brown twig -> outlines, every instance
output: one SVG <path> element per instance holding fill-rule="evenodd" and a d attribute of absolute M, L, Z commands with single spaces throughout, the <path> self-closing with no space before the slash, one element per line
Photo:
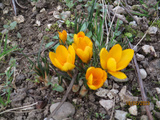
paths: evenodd
<path fill-rule="evenodd" d="M 142 99 L 143 101 L 147 101 L 147 99 L 144 89 L 143 82 L 141 78 L 140 72 L 138 71 L 140 71 L 137 63 L 135 55 L 134 54 L 133 60 L 137 74 L 138 78 L 138 81 L 140 88 Z M 149 120 L 153 120 L 153 118 L 148 105 L 145 106 L 145 107 Z M 129 41 L 129 45 L 132 50 L 132 48 L 131 43 Z"/>
<path fill-rule="evenodd" d="M 17 14 L 15 2 L 15 0 L 12 0 L 12 3 L 14 11 L 15 17 Z"/>
<path fill-rule="evenodd" d="M 72 76 L 72 80 L 68 88 L 67 87 L 67 91 L 63 97 L 61 102 L 55 109 L 51 114 L 52 115 L 48 115 L 50 116 L 46 119 L 50 120 L 51 117 L 54 116 L 59 109 L 63 104 L 67 98 L 68 95 L 71 90 L 77 76 L 78 72 L 78 71 L 76 68 L 73 78 Z"/>
<path fill-rule="evenodd" d="M 12 0 L 12 3 L 14 11 L 15 16 L 17 16 L 16 4 L 23 9 L 27 9 L 27 7 L 23 6 L 20 4 L 19 3 L 17 0 Z"/>
<path fill-rule="evenodd" d="M 23 9 L 27 9 L 28 8 L 22 5 L 16 0 L 15 0 L 16 4 Z"/>

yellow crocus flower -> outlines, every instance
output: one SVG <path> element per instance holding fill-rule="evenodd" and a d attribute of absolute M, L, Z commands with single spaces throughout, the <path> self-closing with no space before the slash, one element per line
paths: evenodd
<path fill-rule="evenodd" d="M 58 32 L 59 34 L 59 39 L 60 37 L 59 42 L 61 45 L 62 43 L 62 41 L 64 45 L 67 39 L 67 33 L 64 29 L 62 32 Z"/>
<path fill-rule="evenodd" d="M 115 45 L 111 48 L 109 52 L 104 48 L 101 49 L 100 54 L 100 60 L 101 66 L 102 68 L 107 70 L 109 74 L 110 73 L 113 76 L 119 79 L 124 79 L 128 77 L 122 72 L 119 71 L 127 67 L 130 62 L 132 59 L 134 55 L 134 50 L 130 49 L 128 49 L 122 50 L 122 47 L 118 44 L 117 44 Z"/>
<path fill-rule="evenodd" d="M 91 40 L 86 36 L 85 35 L 83 32 L 79 32 L 78 34 L 74 34 L 74 43 L 72 44 L 78 57 L 85 63 L 88 63 L 90 60 L 93 54 L 92 48 L 93 50 L 93 44 Z"/>
<path fill-rule="evenodd" d="M 55 53 L 53 52 L 49 52 L 49 57 L 53 65 L 61 70 L 61 71 L 65 71 L 66 72 L 70 70 L 74 69 L 75 65 L 74 66 L 75 60 L 75 52 L 74 48 L 70 45 L 68 48 L 68 51 L 67 48 L 65 46 L 61 45 L 60 44 L 57 48 Z"/>
<path fill-rule="evenodd" d="M 103 85 L 107 78 L 107 73 L 103 70 L 100 68 L 90 67 L 87 69 L 86 76 L 87 84 L 90 89 L 95 90 L 103 86 Z"/>

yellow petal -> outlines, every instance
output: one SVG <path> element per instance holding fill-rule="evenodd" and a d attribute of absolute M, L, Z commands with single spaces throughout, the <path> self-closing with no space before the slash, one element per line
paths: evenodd
<path fill-rule="evenodd" d="M 81 49 L 76 49 L 76 53 L 79 58 L 85 63 L 88 63 L 92 56 L 93 55 L 92 48 L 91 48 L 88 46 L 87 46 L 84 51 Z"/>
<path fill-rule="evenodd" d="M 110 57 L 111 57 L 115 59 L 117 63 L 118 61 L 119 63 L 120 58 L 121 60 L 122 51 L 122 47 L 118 44 L 117 44 L 113 46 L 110 50 L 107 57 L 107 62 Z"/>
<path fill-rule="evenodd" d="M 69 54 L 71 55 L 72 62 L 74 65 L 75 59 L 75 51 L 72 45 L 70 45 L 68 49 Z"/>
<path fill-rule="evenodd" d="M 90 74 L 87 80 L 87 84 L 92 85 L 93 83 L 93 76 L 94 75 Z"/>
<path fill-rule="evenodd" d="M 115 72 L 116 70 L 116 60 L 113 58 L 109 58 L 107 62 L 107 70 Z"/>
<path fill-rule="evenodd" d="M 84 32 L 80 31 L 77 35 L 79 37 L 84 37 L 85 36 Z"/>
<path fill-rule="evenodd" d="M 86 36 L 82 39 L 84 39 L 87 45 L 87 46 L 92 47 L 93 45 L 93 44 L 90 38 Z"/>
<path fill-rule="evenodd" d="M 107 69 L 107 59 L 108 51 L 104 48 L 102 48 L 100 52 L 100 60 L 101 66 L 103 69 Z"/>
<path fill-rule="evenodd" d="M 77 34 L 74 34 L 74 35 L 73 39 L 75 44 L 78 44 L 79 42 L 79 40 Z"/>
<path fill-rule="evenodd" d="M 95 68 L 93 67 L 89 67 L 86 72 L 86 79 L 88 79 L 88 78 L 92 72 Z"/>
<path fill-rule="evenodd" d="M 65 71 L 66 72 L 75 68 L 75 65 L 67 62 L 62 66 L 62 71 Z"/>
<path fill-rule="evenodd" d="M 128 77 L 122 72 L 116 72 L 108 71 L 111 75 L 119 79 L 126 79 Z"/>
<path fill-rule="evenodd" d="M 56 50 L 56 56 L 58 61 L 62 64 L 63 64 L 67 61 L 68 53 L 67 47 L 66 49 L 63 45 L 59 45 Z"/>
<path fill-rule="evenodd" d="M 57 32 L 59 33 L 59 39 L 60 37 L 59 42 L 62 43 L 63 42 L 64 44 L 67 39 L 67 33 L 64 29 L 61 34 L 61 32 Z"/>
<path fill-rule="evenodd" d="M 49 52 L 49 57 L 51 61 L 54 66 L 60 69 L 62 68 L 62 66 L 59 62 L 56 57 L 56 54 L 53 52 Z"/>
<path fill-rule="evenodd" d="M 130 62 L 132 59 L 134 55 L 134 50 L 130 49 L 125 49 L 127 50 L 122 51 L 122 56 L 120 60 L 117 64 L 117 70 L 121 70 L 127 67 L 127 66 Z"/>

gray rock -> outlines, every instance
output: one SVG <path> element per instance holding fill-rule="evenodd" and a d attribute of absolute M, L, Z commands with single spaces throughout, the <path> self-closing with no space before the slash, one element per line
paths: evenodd
<path fill-rule="evenodd" d="M 0 9 L 2 9 L 3 11 L 4 5 L 3 3 L 2 3 L 0 3 Z"/>
<path fill-rule="evenodd" d="M 154 88 L 156 89 L 157 94 L 160 94 L 160 88 L 158 87 Z"/>
<path fill-rule="evenodd" d="M 152 53 L 153 53 L 154 57 L 157 57 L 157 55 L 153 46 L 148 45 L 144 45 L 143 47 L 142 45 L 142 50 L 143 50 L 145 54 Z"/>
<path fill-rule="evenodd" d="M 158 29 L 157 27 L 153 26 L 151 27 L 149 27 L 148 32 L 148 34 L 153 35 L 155 35 L 157 33 Z"/>
<path fill-rule="evenodd" d="M 115 97 L 119 91 L 116 89 L 111 89 L 107 94 L 107 95 L 110 99 L 114 99 L 112 98 Z"/>
<path fill-rule="evenodd" d="M 23 23 L 25 20 L 23 15 L 17 15 L 19 16 L 15 16 L 13 17 L 14 21 L 16 21 L 18 23 Z"/>
<path fill-rule="evenodd" d="M 133 28 L 137 28 L 137 26 L 136 21 L 133 21 L 128 24 Z"/>
<path fill-rule="evenodd" d="M 113 9 L 112 10 L 113 12 L 119 14 L 125 14 L 126 12 L 124 8 L 119 6 L 117 6 Z"/>
<path fill-rule="evenodd" d="M 147 77 L 147 73 L 144 69 L 140 69 L 141 78 L 144 79 Z"/>
<path fill-rule="evenodd" d="M 146 115 L 142 115 L 140 119 L 141 120 L 148 120 L 148 116 Z"/>
<path fill-rule="evenodd" d="M 58 11 L 62 11 L 62 7 L 59 5 L 58 4 L 57 9 Z"/>
<path fill-rule="evenodd" d="M 121 110 L 115 110 L 115 118 L 118 120 L 126 120 L 126 115 L 129 113 Z"/>
<path fill-rule="evenodd" d="M 137 111 L 137 107 L 138 106 L 134 105 L 132 106 L 128 109 L 130 114 L 137 116 L 138 112 Z"/>
<path fill-rule="evenodd" d="M 119 94 L 121 101 L 123 101 L 125 103 L 129 101 L 138 101 L 138 97 L 136 97 L 132 96 L 130 92 L 126 91 L 127 87 L 126 89 L 126 86 L 124 86 L 119 93 Z"/>
<path fill-rule="evenodd" d="M 137 16 L 133 16 L 137 23 L 138 24 L 140 24 L 141 23 L 143 19 L 142 18 Z"/>
<path fill-rule="evenodd" d="M 145 56 L 144 58 L 144 55 L 140 54 L 137 53 L 136 55 L 137 61 L 141 61 L 144 60 Z"/>
<path fill-rule="evenodd" d="M 100 105 L 104 107 L 107 111 L 113 107 L 114 105 L 114 101 L 112 100 L 105 100 L 103 99 L 99 101 Z"/>
<path fill-rule="evenodd" d="M 68 117 L 68 116 L 72 116 L 75 112 L 75 108 L 72 104 L 68 102 L 64 102 L 64 103 L 59 109 L 54 116 L 51 117 L 54 118 L 56 120 L 61 120 Z M 50 113 L 52 113 L 57 106 L 58 106 L 60 102 L 57 103 L 53 104 L 52 104 L 50 108 Z"/>
<path fill-rule="evenodd" d="M 71 15 L 71 11 L 65 11 L 64 13 L 64 10 L 61 14 L 62 21 L 63 20 L 64 20 L 68 19 Z"/>
<path fill-rule="evenodd" d="M 156 107 L 160 109 L 160 101 L 156 101 Z"/>
<path fill-rule="evenodd" d="M 60 13 L 58 11 L 54 11 L 53 14 L 53 15 L 56 19 L 60 19 Z"/>
<path fill-rule="evenodd" d="M 107 92 L 108 94 L 109 90 L 103 88 L 99 88 L 97 92 L 96 93 L 97 96 L 106 98 L 107 96 Z"/>

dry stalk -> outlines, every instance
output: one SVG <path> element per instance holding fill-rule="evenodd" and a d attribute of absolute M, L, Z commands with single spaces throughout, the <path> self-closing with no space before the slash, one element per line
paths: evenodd
<path fill-rule="evenodd" d="M 147 30 L 143 36 L 139 41 L 134 47 L 133 50 L 139 45 L 146 36 L 148 32 L 148 30 Z M 159 18 L 155 18 L 154 20 L 148 29 L 151 27 L 155 21 L 156 20 Z"/>
<path fill-rule="evenodd" d="M 119 9 L 116 9 L 116 12 L 115 12 L 113 17 L 112 20 L 109 30 L 107 34 L 107 38 L 105 46 L 106 46 L 106 50 L 108 46 L 108 45 L 110 32 L 115 18 L 116 16 L 117 10 Z M 119 0 L 118 7 L 120 3 L 120 2 Z"/>
<path fill-rule="evenodd" d="M 140 87 L 141 95 L 142 96 L 142 101 L 147 101 L 147 97 L 144 90 L 143 82 L 140 74 L 140 71 L 137 63 L 136 58 L 134 54 L 133 61 L 135 66 L 135 69 L 137 74 L 137 77 L 138 77 L 139 88 Z M 149 120 L 153 120 L 153 118 L 148 105 L 147 105 L 145 107 L 147 113 L 147 116 L 148 116 Z M 129 42 L 129 45 L 132 50 L 132 46 L 131 46 L 131 43 Z M 129 40 L 128 40 L 129 41 Z"/>
<path fill-rule="evenodd" d="M 68 88 L 67 87 L 67 91 L 63 97 L 60 103 L 59 104 L 49 116 L 47 119 L 47 120 L 51 120 L 49 119 L 56 114 L 56 113 L 66 100 L 70 91 L 71 91 L 73 85 L 76 79 L 78 72 L 78 71 L 76 68 L 73 78 L 72 76 L 72 80 Z"/>
<path fill-rule="evenodd" d="M 38 104 L 38 102 L 34 103 L 33 104 L 24 106 L 11 109 L 6 110 L 0 113 L 1 114 L 3 114 L 9 112 L 13 112 L 15 110 L 26 109 Z"/>

